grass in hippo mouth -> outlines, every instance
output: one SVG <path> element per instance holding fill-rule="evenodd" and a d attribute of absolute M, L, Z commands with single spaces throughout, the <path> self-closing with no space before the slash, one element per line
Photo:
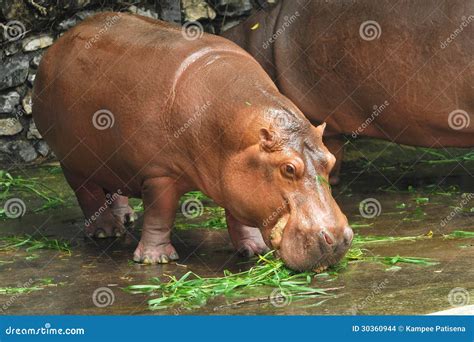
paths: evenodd
<path fill-rule="evenodd" d="M 430 232 L 424 235 L 403 237 L 379 236 L 365 236 L 355 235 L 353 246 L 342 260 L 337 265 L 331 266 L 325 273 L 307 272 L 300 273 L 288 269 L 281 260 L 274 257 L 273 252 L 270 252 L 264 256 L 259 256 L 255 266 L 246 271 L 235 273 L 224 271 L 223 277 L 202 277 L 192 272 L 188 272 L 179 278 L 169 275 L 162 278 L 152 278 L 149 284 L 129 286 L 123 290 L 133 293 L 143 293 L 154 297 L 148 301 L 149 309 L 156 310 L 178 307 L 186 309 L 191 309 L 203 306 L 210 300 L 216 297 L 223 296 L 231 299 L 230 303 L 218 306 L 215 308 L 232 307 L 254 303 L 272 303 L 276 300 L 296 301 L 301 300 L 312 300 L 312 305 L 318 305 L 327 300 L 338 296 L 342 287 L 334 288 L 327 288 L 313 287 L 320 277 L 336 276 L 354 262 L 372 262 L 386 265 L 388 269 L 400 268 L 400 264 L 409 264 L 421 266 L 432 266 L 438 264 L 436 259 L 396 255 L 392 256 L 372 255 L 364 246 L 379 243 L 392 243 L 404 241 L 414 241 L 432 238 L 434 234 Z M 460 231 L 454 231 L 443 238 L 474 238 L 474 232 Z M 248 297 L 257 290 L 271 292 L 271 294 L 260 297 Z"/>

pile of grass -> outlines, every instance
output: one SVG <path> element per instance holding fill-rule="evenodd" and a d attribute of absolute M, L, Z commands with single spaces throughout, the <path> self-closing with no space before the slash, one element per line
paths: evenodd
<path fill-rule="evenodd" d="M 168 308 L 172 305 L 190 309 L 200 307 L 206 304 L 209 299 L 219 296 L 233 297 L 242 295 L 244 291 L 264 287 L 270 287 L 279 289 L 280 293 L 291 298 L 303 297 L 308 298 L 328 298 L 333 296 L 324 289 L 310 287 L 314 274 L 313 272 L 297 273 L 286 268 L 281 260 L 273 258 L 271 251 L 264 256 L 260 256 L 256 265 L 247 271 L 236 273 L 224 271 L 224 277 L 201 277 L 193 272 L 188 272 L 178 279 L 174 276 L 167 276 L 168 281 L 164 282 L 156 277 L 151 279 L 151 284 L 145 285 L 135 285 L 129 286 L 124 290 L 134 293 L 160 294 L 161 295 L 148 301 L 150 309 L 155 310 Z"/>
<path fill-rule="evenodd" d="M 389 266 L 388 270 L 393 269 L 400 269 L 399 264 L 409 264 L 421 266 L 432 266 L 438 264 L 436 260 L 429 258 L 402 256 L 376 256 L 362 246 L 377 243 L 392 243 L 432 238 L 434 234 L 430 231 L 426 234 L 418 236 L 397 237 L 387 236 L 365 236 L 355 235 L 353 245 L 343 260 L 323 273 L 305 272 L 300 273 L 288 269 L 280 259 L 274 258 L 272 251 L 264 256 L 259 256 L 256 265 L 247 271 L 236 273 L 224 271 L 224 277 L 201 277 L 193 272 L 188 272 L 179 278 L 167 274 L 165 281 L 157 277 L 151 279 L 150 284 L 128 286 L 124 290 L 133 293 L 144 293 L 156 297 L 147 301 L 151 310 L 159 310 L 177 306 L 187 309 L 197 308 L 206 304 L 208 300 L 219 296 L 234 297 L 241 297 L 250 290 L 270 288 L 278 289 L 280 294 L 293 299 L 311 299 L 321 300 L 315 305 L 335 296 L 333 289 L 316 288 L 312 286 L 313 280 L 324 276 L 336 276 L 348 267 L 351 262 L 372 262 Z M 454 231 L 444 237 L 457 238 L 474 238 L 474 232 L 462 231 Z M 263 297 L 264 301 L 272 300 L 272 296 Z"/>

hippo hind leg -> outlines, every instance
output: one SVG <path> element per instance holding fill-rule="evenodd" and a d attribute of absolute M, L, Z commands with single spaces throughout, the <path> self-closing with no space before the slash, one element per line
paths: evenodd
<path fill-rule="evenodd" d="M 124 234 L 125 228 L 120 219 L 113 215 L 110 205 L 110 199 L 106 197 L 104 190 L 99 186 L 89 180 L 75 174 L 62 166 L 65 177 L 67 181 L 75 193 L 76 197 L 85 217 L 85 232 L 87 236 L 100 238 L 113 237 L 118 237 Z"/>
<path fill-rule="evenodd" d="M 106 196 L 112 199 L 111 210 L 113 215 L 118 219 L 125 225 L 129 224 L 133 224 L 136 220 L 137 216 L 132 208 L 130 207 L 128 197 L 120 195 L 117 193 L 110 192 L 104 189 Z"/>
<path fill-rule="evenodd" d="M 251 257 L 258 254 L 262 255 L 266 253 L 270 250 L 264 241 L 261 233 L 258 228 L 246 226 L 241 223 L 237 220 L 226 209 L 226 218 L 229 234 L 232 242 L 237 251 L 242 255 L 246 257 Z"/>

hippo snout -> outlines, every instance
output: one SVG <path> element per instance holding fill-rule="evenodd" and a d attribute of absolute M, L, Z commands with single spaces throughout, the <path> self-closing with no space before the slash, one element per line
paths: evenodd
<path fill-rule="evenodd" d="M 297 227 L 287 227 L 284 232 L 278 250 L 278 254 L 288 267 L 298 271 L 313 271 L 320 272 L 330 266 L 335 264 L 340 261 L 350 248 L 353 238 L 353 232 L 350 226 L 346 225 L 339 227 L 306 229 Z"/>
<path fill-rule="evenodd" d="M 334 238 L 334 235 L 327 230 L 322 230 L 321 234 L 327 244 L 336 248 L 342 247 L 346 247 L 351 245 L 353 237 L 353 232 L 350 226 L 345 226 L 342 230 L 341 238 L 338 240 Z"/>

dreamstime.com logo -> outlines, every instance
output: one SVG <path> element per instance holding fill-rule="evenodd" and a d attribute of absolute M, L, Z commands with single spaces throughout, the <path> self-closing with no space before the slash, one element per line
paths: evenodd
<path fill-rule="evenodd" d="M 390 104 L 387 100 L 385 102 L 380 105 L 375 105 L 373 106 L 373 110 L 371 114 L 357 129 L 353 131 L 351 135 L 354 139 L 364 131 Z"/>
<path fill-rule="evenodd" d="M 87 227 L 94 223 L 99 217 L 102 213 L 106 211 L 120 196 L 123 192 L 119 189 L 114 193 L 112 195 L 108 194 L 106 196 L 106 200 L 104 204 L 89 218 L 85 220 L 85 226 Z"/>
<path fill-rule="evenodd" d="M 461 109 L 457 109 L 449 113 L 448 118 L 448 123 L 451 129 L 456 130 L 461 130 L 466 128 L 470 126 L 470 115 L 465 111 Z"/>
<path fill-rule="evenodd" d="M 440 44 L 441 49 L 445 49 L 447 47 L 456 39 L 458 35 L 462 33 L 467 26 L 472 22 L 474 21 L 474 15 L 469 15 L 469 17 L 463 16 L 461 19 L 461 23 L 458 28 L 457 28 L 452 32 L 448 38 L 442 42 Z"/>
<path fill-rule="evenodd" d="M 104 130 L 113 127 L 113 126 L 115 122 L 115 118 L 112 112 L 106 109 L 100 109 L 93 114 L 92 121 L 94 127 L 99 130 Z"/>
<path fill-rule="evenodd" d="M 21 39 L 25 37 L 26 32 L 26 28 L 22 22 L 15 20 L 8 21 L 6 25 L 0 24 L 3 28 L 3 33 L 4 39 L 8 41 L 9 42 L 13 42 Z"/>
<path fill-rule="evenodd" d="M 101 29 L 91 38 L 86 42 L 85 47 L 86 49 L 90 49 L 93 45 L 99 41 L 100 37 L 104 34 L 114 25 L 118 22 L 122 15 L 121 13 L 116 13 L 115 15 L 111 16 L 107 16 L 103 25 Z"/>
<path fill-rule="evenodd" d="M 445 227 L 456 215 L 463 211 L 463 209 L 474 197 L 474 193 L 466 193 L 462 195 L 462 198 L 460 202 L 445 218 L 441 220 L 440 225 L 441 227 Z"/>
<path fill-rule="evenodd" d="M 17 328 L 10 326 L 7 328 L 5 328 L 5 334 L 8 335 L 85 335 L 85 328 L 53 328 L 50 323 L 45 323 L 43 327 L 35 328 Z"/>
<path fill-rule="evenodd" d="M 279 288 L 275 288 L 271 293 L 269 297 L 270 301 L 271 304 L 275 307 L 283 307 L 287 306 L 291 303 L 292 299 L 291 295 Z"/>
<path fill-rule="evenodd" d="M 362 23 L 359 28 L 359 34 L 362 39 L 367 41 L 371 41 L 380 38 L 382 31 L 381 27 L 377 21 L 371 20 L 369 20 Z"/>
<path fill-rule="evenodd" d="M 109 306 L 113 304 L 115 300 L 115 296 L 113 292 L 110 288 L 106 287 L 99 287 L 93 292 L 92 299 L 93 303 L 96 307 L 103 308 Z"/>
<path fill-rule="evenodd" d="M 370 293 L 366 296 L 362 302 L 354 304 L 348 312 L 349 314 L 353 315 L 357 315 L 360 310 L 362 310 L 367 307 L 370 303 L 374 301 L 377 296 L 383 291 L 390 281 L 386 278 L 381 282 L 372 286 Z"/>
<path fill-rule="evenodd" d="M 182 30 L 182 35 L 186 40 L 191 41 L 196 40 L 202 38 L 204 33 L 204 29 L 201 23 L 197 21 L 190 21 L 185 23 L 182 27 L 181 32 Z"/>
<path fill-rule="evenodd" d="M 194 115 L 189 118 L 181 127 L 174 132 L 174 137 L 177 139 L 202 116 L 208 109 L 211 104 L 209 100 L 208 100 L 200 107 L 195 111 Z"/>
<path fill-rule="evenodd" d="M 469 293 L 466 288 L 456 287 L 451 290 L 448 295 L 448 300 L 451 306 L 458 307 L 468 305 L 470 301 L 470 297 Z"/>
<path fill-rule="evenodd" d="M 290 16 L 284 16 L 284 21 L 280 28 L 278 28 L 274 34 L 268 39 L 263 43 L 262 48 L 266 49 L 272 45 L 278 38 L 281 35 L 285 32 L 287 28 L 297 20 L 300 15 L 300 14 L 297 10 L 295 13 Z"/>
<path fill-rule="evenodd" d="M 189 198 L 184 201 L 181 206 L 181 211 L 184 216 L 189 219 L 192 218 L 196 218 L 202 215 L 204 210 L 204 208 L 203 204 L 199 199 L 195 198 Z"/>
<path fill-rule="evenodd" d="M 4 313 L 10 306 L 12 306 L 17 299 L 19 297 L 23 294 L 19 293 L 14 293 L 13 295 L 6 300 L 0 308 L 0 313 Z M 31 277 L 28 281 L 21 284 L 18 284 L 18 288 L 22 288 L 27 289 L 31 287 L 34 283 L 34 281 Z"/>
<path fill-rule="evenodd" d="M 3 209 L 4 212 L 7 217 L 13 219 L 21 217 L 25 215 L 26 211 L 26 206 L 24 202 L 24 201 L 19 198 L 11 198 L 5 202 Z"/>
<path fill-rule="evenodd" d="M 373 218 L 380 215 L 382 210 L 381 204 L 377 199 L 373 198 L 369 198 L 362 200 L 359 205 L 359 211 L 362 217 L 367 218 Z"/>

